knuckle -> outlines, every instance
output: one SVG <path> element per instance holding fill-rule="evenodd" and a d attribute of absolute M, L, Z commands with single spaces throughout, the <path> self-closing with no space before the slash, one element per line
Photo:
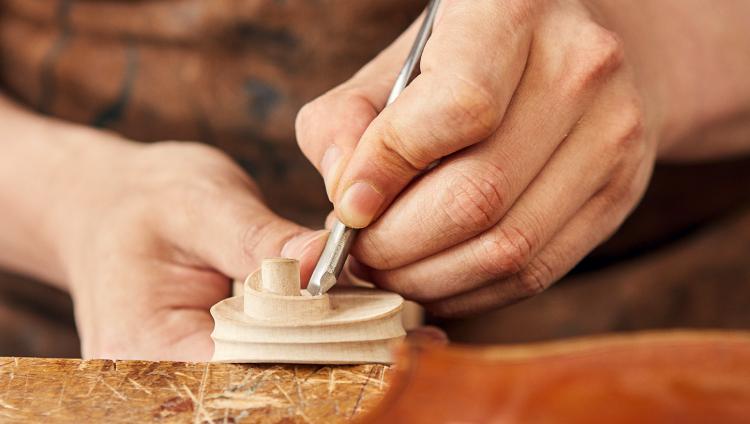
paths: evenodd
<path fill-rule="evenodd" d="M 503 172 L 494 167 L 493 172 L 472 175 L 456 170 L 451 178 L 448 178 L 446 189 L 438 199 L 438 209 L 459 229 L 465 232 L 472 233 L 486 229 L 497 222 L 504 206 L 504 197 L 502 193 L 507 192 L 507 178 Z"/>
<path fill-rule="evenodd" d="M 610 222 L 614 222 L 619 226 L 629 212 L 643 195 L 647 185 L 641 181 L 644 177 L 633 171 L 621 173 L 618 177 L 612 180 L 600 194 L 601 202 L 603 213 L 612 218 Z"/>
<path fill-rule="evenodd" d="M 319 97 L 304 104 L 299 110 L 296 117 L 295 121 L 295 125 L 297 129 L 303 129 L 311 120 L 313 116 L 316 112 L 317 107 L 320 97 Z"/>
<path fill-rule="evenodd" d="M 518 0 L 505 2 L 505 7 L 503 11 L 507 14 L 510 24 L 514 27 L 519 27 L 525 25 L 530 21 L 536 10 L 534 7 L 543 2 L 538 1 Z"/>
<path fill-rule="evenodd" d="M 227 154 L 216 148 L 203 143 L 190 141 L 192 142 L 179 142 L 182 147 L 184 148 L 187 155 L 194 155 L 197 157 L 205 157 L 214 160 L 226 160 L 230 157 Z"/>
<path fill-rule="evenodd" d="M 168 180 L 174 184 L 188 177 L 191 184 L 196 184 L 203 180 L 207 181 L 206 186 L 218 184 L 225 185 L 231 180 L 239 180 L 246 181 L 250 180 L 245 173 L 228 154 L 212 146 L 197 142 L 158 142 L 146 148 L 156 148 L 152 151 L 146 153 L 153 153 L 146 165 L 153 175 L 159 176 L 160 181 Z M 170 158 L 170 163 L 164 166 L 164 157 Z"/>
<path fill-rule="evenodd" d="M 315 159 L 321 147 L 327 146 L 342 132 L 350 134 L 358 134 L 357 138 L 363 133 L 377 115 L 378 110 L 359 88 L 348 84 L 338 87 L 319 97 L 307 103 L 298 111 L 295 121 L 295 131 L 298 144 L 303 153 L 310 159 Z"/>
<path fill-rule="evenodd" d="M 353 247 L 352 252 L 357 259 L 362 263 L 376 270 L 385 270 L 394 268 L 394 259 L 387 247 L 387 243 L 380 238 L 376 233 L 370 230 L 366 229 L 359 234 L 356 242 Z"/>
<path fill-rule="evenodd" d="M 161 195 L 162 199 L 180 209 L 182 214 L 175 218 L 185 223 L 197 223 L 200 216 L 198 204 L 200 205 L 208 200 L 214 200 L 217 196 L 217 186 L 211 181 L 206 180 L 202 181 L 192 177 L 187 177 L 180 181 L 168 181 L 168 189 L 162 191 Z"/>
<path fill-rule="evenodd" d="M 624 60 L 624 49 L 620 37 L 615 33 L 595 24 L 591 24 L 580 32 L 581 41 L 575 44 L 574 51 L 574 70 L 569 74 L 571 89 L 575 92 L 585 90 L 606 78 L 622 67 Z"/>
<path fill-rule="evenodd" d="M 173 154 L 182 157 L 187 160 L 192 160 L 198 162 L 216 163 L 219 162 L 231 162 L 229 155 L 222 151 L 214 147 L 201 142 L 189 141 L 181 141 L 177 142 L 167 142 L 174 150 Z"/>
<path fill-rule="evenodd" d="M 511 270 L 514 274 L 524 269 L 531 258 L 532 253 L 536 244 L 528 232 L 512 226 L 501 226 L 498 230 L 506 242 L 501 245 L 505 247 L 501 253 L 506 257 L 507 262 L 511 264 Z"/>
<path fill-rule="evenodd" d="M 644 115 L 642 107 L 638 101 L 632 100 L 624 105 L 619 111 L 618 128 L 616 128 L 613 135 L 610 139 L 610 143 L 616 153 L 621 153 L 625 150 L 629 150 L 634 145 L 636 141 L 642 139 L 644 132 Z"/>
<path fill-rule="evenodd" d="M 246 181 L 236 179 L 229 175 L 225 175 L 218 172 L 205 172 L 198 174 L 185 175 L 181 178 L 169 183 L 169 188 L 163 191 L 163 195 L 171 199 L 173 205 L 178 208 L 185 209 L 184 213 L 193 214 L 200 216 L 205 206 L 210 205 L 214 207 L 223 207 L 227 202 L 226 194 L 229 187 L 233 187 L 242 184 L 252 192 L 254 189 L 254 185 L 251 181 L 245 185 Z"/>
<path fill-rule="evenodd" d="M 431 284 L 419 284 L 425 281 L 417 281 L 406 275 L 394 276 L 390 276 L 391 272 L 387 271 L 378 271 L 373 274 L 375 278 L 373 279 L 378 288 L 385 289 L 397 293 L 409 301 L 420 303 L 426 303 L 440 298 L 440 294 L 436 294 L 434 288 Z"/>
<path fill-rule="evenodd" d="M 534 250 L 535 242 L 526 232 L 514 227 L 499 225 L 497 229 L 484 236 L 480 243 L 481 249 L 476 255 L 480 268 L 491 278 L 496 278 L 516 274 L 524 270 L 529 261 Z"/>
<path fill-rule="evenodd" d="M 598 194 L 598 206 L 602 214 L 605 214 L 613 218 L 623 202 L 623 198 L 627 193 L 629 189 L 626 184 L 622 184 L 616 181 L 612 181 Z"/>
<path fill-rule="evenodd" d="M 642 161 L 648 152 L 645 136 L 644 119 L 640 106 L 636 101 L 630 101 L 619 108 L 617 118 L 607 131 L 607 135 L 601 139 L 599 150 L 602 165 L 615 173 L 632 168 Z"/>
<path fill-rule="evenodd" d="M 459 296 L 450 297 L 422 304 L 431 315 L 443 318 L 460 318 L 469 315 L 473 312 L 477 312 L 478 306 L 476 300 L 471 299 L 464 295 L 457 295 Z"/>
<path fill-rule="evenodd" d="M 192 141 L 169 141 L 162 141 L 146 145 L 142 151 L 143 155 L 138 157 L 148 166 L 152 168 L 161 166 L 165 157 L 180 159 L 177 163 L 202 165 L 206 163 L 227 162 L 232 162 L 227 154 L 212 146 L 203 143 Z"/>
<path fill-rule="evenodd" d="M 468 78 L 456 76 L 451 83 L 446 85 L 450 100 L 445 107 L 444 114 L 447 125 L 458 128 L 467 140 L 481 140 L 491 135 L 496 129 L 502 116 L 502 109 L 493 95 L 487 91 L 491 85 L 476 78 Z"/>
<path fill-rule="evenodd" d="M 537 0 L 532 1 L 526 0 L 512 0 L 510 1 L 502 2 L 502 13 L 506 18 L 511 28 L 518 28 L 527 26 L 540 11 L 545 7 L 548 2 Z"/>
<path fill-rule="evenodd" d="M 526 297 L 534 296 L 544 291 L 550 285 L 554 278 L 553 270 L 549 264 L 543 259 L 538 257 L 533 261 L 530 262 L 523 271 L 518 274 L 518 280 L 520 284 L 520 295 Z"/>
<path fill-rule="evenodd" d="M 262 248 L 267 246 L 270 239 L 279 240 L 286 240 L 294 235 L 289 230 L 282 227 L 279 222 L 269 218 L 264 219 L 256 219 L 251 223 L 244 227 L 239 232 L 239 242 L 244 256 L 251 264 L 259 264 L 262 259 L 267 255 L 277 255 L 281 248 L 280 241 L 278 246 L 272 246 L 276 248 L 274 252 L 269 252 Z M 288 232 L 288 238 L 280 235 Z"/>
<path fill-rule="evenodd" d="M 430 156 L 424 143 L 416 143 L 406 140 L 402 136 L 402 132 L 389 120 L 385 120 L 380 123 L 378 132 L 380 136 L 382 152 L 381 159 L 387 162 L 379 164 L 381 168 L 387 169 L 396 170 L 400 173 L 411 176 L 419 173 L 426 169 L 433 160 Z"/>
<path fill-rule="evenodd" d="M 316 121 L 319 114 L 321 98 L 305 103 L 298 112 L 295 119 L 295 130 L 297 137 L 298 143 L 303 150 L 306 150 L 310 145 L 311 141 L 310 132 L 311 134 L 311 129 Z"/>

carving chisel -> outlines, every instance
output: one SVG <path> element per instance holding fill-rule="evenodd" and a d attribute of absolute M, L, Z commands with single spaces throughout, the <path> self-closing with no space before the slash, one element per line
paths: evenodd
<path fill-rule="evenodd" d="M 313 295 L 319 295 L 326 292 L 335 285 L 346 261 L 350 249 L 355 239 L 358 230 L 346 226 L 336 218 L 324 249 L 316 265 L 307 287 L 307 291 Z M 440 0 L 431 0 L 426 9 L 425 16 L 408 56 L 396 79 L 387 101 L 386 106 L 391 104 L 401 93 L 416 75 L 417 66 L 427 41 L 430 36 Z"/>

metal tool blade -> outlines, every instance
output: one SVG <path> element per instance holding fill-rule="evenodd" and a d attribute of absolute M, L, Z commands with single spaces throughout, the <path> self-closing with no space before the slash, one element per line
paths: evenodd
<path fill-rule="evenodd" d="M 322 254 L 318 261 L 307 286 L 307 291 L 313 295 L 319 295 L 326 292 L 335 285 L 342 270 L 358 230 L 346 226 L 336 218 Z M 388 99 L 386 105 L 392 104 L 415 76 L 418 64 L 431 33 L 436 14 L 441 0 L 431 0 L 426 9 L 424 19 L 407 58 L 397 77 Z"/>
<path fill-rule="evenodd" d="M 320 258 L 307 287 L 307 291 L 314 295 L 322 294 L 326 292 L 335 285 L 347 258 L 348 253 L 357 233 L 357 229 L 351 228 L 346 226 L 338 220 L 335 221 Z"/>

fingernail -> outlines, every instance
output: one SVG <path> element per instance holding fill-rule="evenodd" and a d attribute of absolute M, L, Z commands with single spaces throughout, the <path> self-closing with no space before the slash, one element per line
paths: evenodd
<path fill-rule="evenodd" d="M 344 224 L 350 227 L 357 228 L 362 228 L 370 224 L 381 207 L 385 199 L 383 195 L 376 190 L 368 183 L 359 181 L 352 184 L 345 192 L 338 206 L 338 213 Z"/>
<path fill-rule="evenodd" d="M 317 240 L 327 235 L 327 230 L 319 230 L 304 233 L 296 236 L 287 241 L 282 248 L 280 253 L 282 257 L 298 259 L 302 257 L 307 248 L 313 244 Z"/>
<path fill-rule="evenodd" d="M 342 151 L 336 144 L 333 144 L 328 147 L 321 161 L 321 173 L 323 177 L 329 199 L 330 201 L 332 198 L 333 186 L 337 177 Z"/>

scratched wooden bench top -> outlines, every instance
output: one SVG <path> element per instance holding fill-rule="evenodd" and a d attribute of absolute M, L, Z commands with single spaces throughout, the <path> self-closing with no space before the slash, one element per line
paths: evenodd
<path fill-rule="evenodd" d="M 249 365 L 135 361 L 85 360 L 0 357 L 0 422 L 40 422 L 83 423 L 104 421 L 109 422 L 136 422 L 153 421 L 166 423 L 181 422 L 201 423 L 280 422 L 341 422 L 360 416 L 380 399 L 387 387 L 389 369 L 381 365 L 341 366 Z"/>

